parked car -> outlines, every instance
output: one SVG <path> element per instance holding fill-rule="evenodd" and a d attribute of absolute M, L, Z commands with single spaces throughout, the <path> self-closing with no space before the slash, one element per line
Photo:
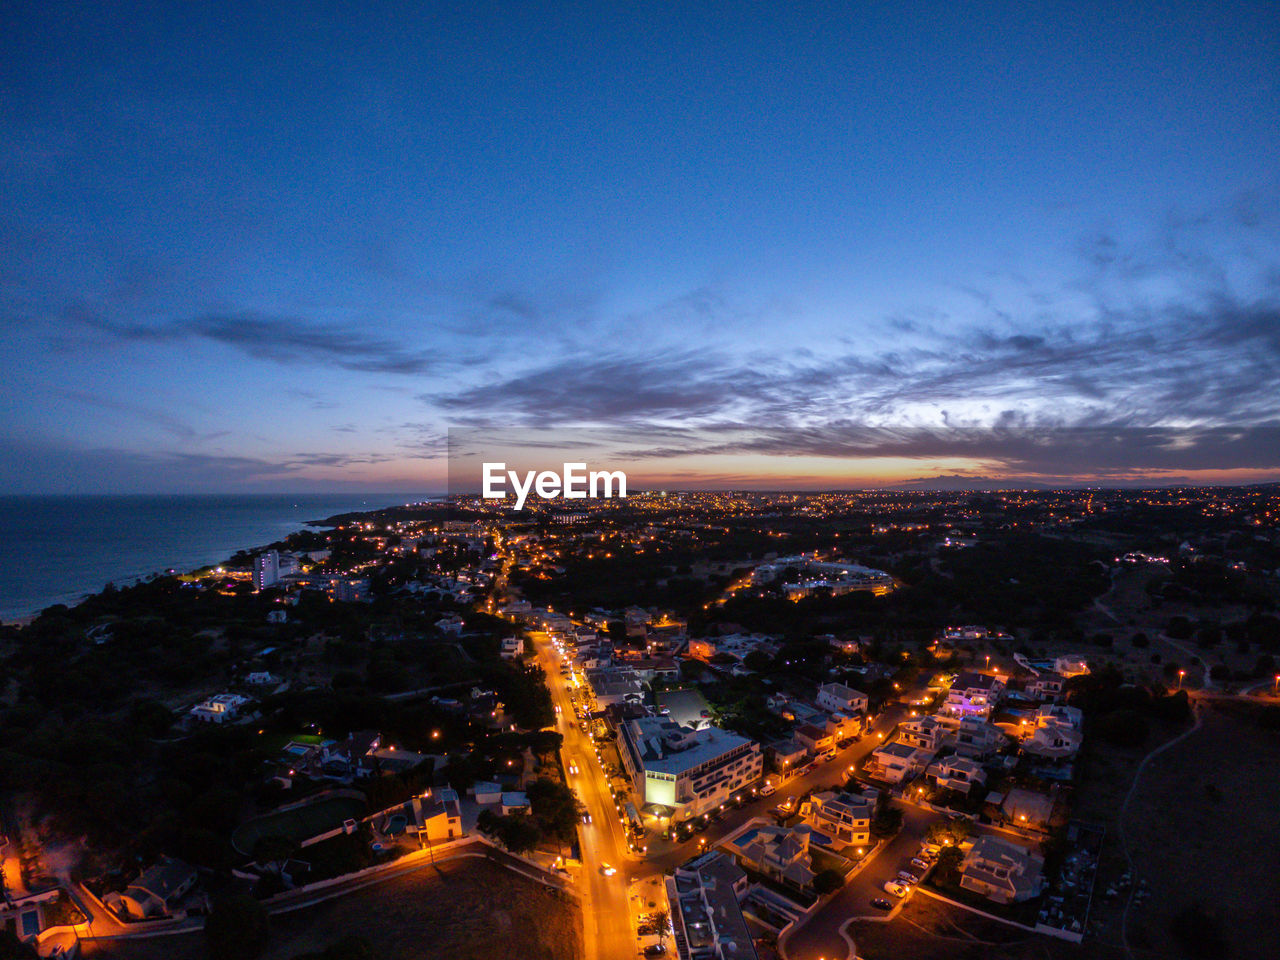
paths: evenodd
<path fill-rule="evenodd" d="M 846 738 L 837 742 L 836 746 L 838 750 L 843 750 L 848 748 L 854 741 L 850 738 Z"/>
<path fill-rule="evenodd" d="M 881 898 L 875 898 L 870 901 L 872 906 L 882 910 L 891 910 L 893 905 L 887 899 Z"/>
<path fill-rule="evenodd" d="M 648 957 L 656 957 L 665 955 L 666 949 L 664 945 L 660 944 L 654 944 L 644 948 L 643 952 L 643 956 Z"/>
<path fill-rule="evenodd" d="M 759 790 L 761 796 L 769 796 L 776 792 L 776 786 L 771 783 L 766 782 Z"/>
<path fill-rule="evenodd" d="M 919 882 L 920 877 L 906 870 L 901 870 L 897 876 L 899 881 L 907 885 L 913 885 Z"/>
<path fill-rule="evenodd" d="M 911 865 L 921 871 L 927 871 L 930 867 L 929 863 L 919 857 L 913 857 L 911 861 Z"/>
<path fill-rule="evenodd" d="M 885 891 L 899 898 L 905 897 L 908 892 L 908 888 L 904 885 L 893 880 L 889 880 L 884 883 L 883 888 Z"/>

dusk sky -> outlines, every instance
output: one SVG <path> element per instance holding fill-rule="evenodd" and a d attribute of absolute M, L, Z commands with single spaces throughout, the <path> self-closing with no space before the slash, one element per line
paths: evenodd
<path fill-rule="evenodd" d="M 1041 483 L 1234 482 L 1280 478 L 1280 13 L 1276 3 L 613 4 L 42 3 L 7 2 L 0 13 L 0 244 L 0 493 L 443 490 L 447 430 L 540 432 L 587 426 L 616 440 L 641 477 L 680 486 L 833 487 L 1010 479 Z"/>

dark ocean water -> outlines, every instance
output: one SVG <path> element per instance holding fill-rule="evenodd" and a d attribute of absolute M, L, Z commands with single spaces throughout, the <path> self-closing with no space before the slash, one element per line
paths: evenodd
<path fill-rule="evenodd" d="M 30 615 L 54 603 L 72 604 L 110 582 L 126 584 L 141 576 L 171 568 L 183 571 L 224 560 L 240 549 L 264 545 L 306 527 L 306 522 L 349 511 L 370 510 L 427 499 L 423 494 L 264 495 L 125 496 L 0 496 L 0 620 Z"/>

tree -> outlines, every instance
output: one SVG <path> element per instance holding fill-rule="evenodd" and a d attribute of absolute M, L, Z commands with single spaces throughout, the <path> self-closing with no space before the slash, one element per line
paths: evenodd
<path fill-rule="evenodd" d="M 930 825 L 925 834 L 926 841 L 931 843 L 957 847 L 972 834 L 972 823 L 961 816 L 953 819 L 936 821 Z"/>
<path fill-rule="evenodd" d="M 261 954 L 266 945 L 268 930 L 268 917 L 265 909 L 261 903 L 243 894 L 235 894 L 216 901 L 212 912 L 206 920 L 204 929 L 211 955 L 219 960 L 251 960 Z"/>
<path fill-rule="evenodd" d="M 652 922 L 656 930 L 660 945 L 664 946 L 668 935 L 668 931 L 670 920 L 668 911 L 664 909 L 658 909 L 652 915 Z"/>
<path fill-rule="evenodd" d="M 834 869 L 824 869 L 814 877 L 813 885 L 815 892 L 821 895 L 833 893 L 844 885 L 844 876 L 838 871 Z"/>
<path fill-rule="evenodd" d="M 871 834 L 877 838 L 886 838 L 895 835 L 901 827 L 903 819 L 903 813 L 901 809 L 893 806 L 890 802 L 887 794 L 882 792 L 877 799 L 873 813 L 870 828 Z"/>

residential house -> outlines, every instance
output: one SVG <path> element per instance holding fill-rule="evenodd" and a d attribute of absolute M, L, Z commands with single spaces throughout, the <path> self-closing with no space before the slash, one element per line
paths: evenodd
<path fill-rule="evenodd" d="M 1026 693 L 1035 698 L 1057 702 L 1061 699 L 1064 689 L 1065 679 L 1062 675 L 1055 673 L 1044 673 L 1027 681 L 1025 685 Z"/>
<path fill-rule="evenodd" d="M 518 636 L 502 638 L 500 648 L 500 656 L 504 659 L 513 659 L 523 655 L 524 649 L 523 638 Z"/>
<path fill-rule="evenodd" d="M 223 693 L 214 696 L 193 706 L 189 712 L 189 716 L 195 721 L 219 724 L 235 720 L 247 705 L 251 702 L 249 698 L 237 694 Z"/>
<path fill-rule="evenodd" d="M 812 755 L 817 756 L 830 749 L 834 746 L 834 735 L 823 728 L 810 724 L 802 724 L 793 731 L 794 739 L 806 747 Z"/>
<path fill-rule="evenodd" d="M 905 721 L 899 724 L 897 735 L 898 741 L 920 748 L 936 751 L 943 746 L 951 732 L 946 726 L 933 716 L 925 716 Z"/>
<path fill-rule="evenodd" d="M 1005 679 L 996 675 L 963 670 L 954 680 L 939 715 L 961 720 L 966 717 L 977 717 L 986 721 L 990 716 L 994 705 L 998 703 L 1006 687 Z"/>
<path fill-rule="evenodd" d="M 752 829 L 741 835 L 745 842 L 734 840 L 724 844 L 744 866 L 800 890 L 809 890 L 815 875 L 809 850 L 811 829 L 802 824 L 794 828 L 765 825 Z"/>
<path fill-rule="evenodd" d="M 815 703 L 820 709 L 851 715 L 857 713 L 867 714 L 868 708 L 868 698 L 866 694 L 840 683 L 826 683 L 819 687 Z"/>
<path fill-rule="evenodd" d="M 899 783 L 913 779 L 924 772 L 935 752 L 906 743 L 896 741 L 884 745 L 873 751 L 865 767 L 865 771 L 868 775 L 889 783 Z"/>
<path fill-rule="evenodd" d="M 506 791 L 501 794 L 500 804 L 501 814 L 505 816 L 515 813 L 529 813 L 531 808 L 529 800 L 524 792 L 516 791 Z"/>
<path fill-rule="evenodd" d="M 664 880 L 674 932 L 674 942 L 678 960 L 757 960 L 752 933 L 743 916 L 739 901 L 749 890 L 748 876 L 730 855 L 720 851 L 710 851 L 677 868 Z"/>
<path fill-rule="evenodd" d="M 800 806 L 805 823 L 815 831 L 829 838 L 836 847 L 854 845 L 865 846 L 871 843 L 870 826 L 878 791 L 870 790 L 863 794 L 827 791 L 812 794 L 808 800 Z"/>
<path fill-rule="evenodd" d="M 961 868 L 961 887 L 978 893 L 995 902 L 1005 904 L 1027 900 L 1040 894 L 1043 858 L 1012 842 L 990 835 L 978 838 L 963 860 Z"/>
<path fill-rule="evenodd" d="M 1083 742 L 1082 721 L 1084 716 L 1078 708 L 1056 704 L 1047 704 L 1040 707 L 1032 721 L 1034 725 L 1019 745 L 1024 754 L 1052 760 L 1069 759 L 1077 754 Z"/>
<path fill-rule="evenodd" d="M 454 839 L 463 835 L 458 793 L 449 787 L 433 788 L 425 797 L 416 800 L 417 824 L 420 838 L 428 842 L 436 842 Z"/>
<path fill-rule="evenodd" d="M 195 884 L 197 877 L 195 869 L 181 860 L 166 857 L 160 860 L 145 871 L 119 895 L 119 900 L 110 903 L 122 916 L 132 919 L 151 919 L 170 915 L 180 900 Z"/>
<path fill-rule="evenodd" d="M 1087 660 L 1080 655 L 1068 655 L 1057 658 L 1054 665 L 1054 671 L 1066 678 L 1090 673 Z"/>
<path fill-rule="evenodd" d="M 968 795 L 973 787 L 985 784 L 986 774 L 981 765 L 968 757 L 953 755 L 941 759 L 929 766 L 926 772 L 929 779 L 941 787 Z"/>
<path fill-rule="evenodd" d="M 765 750 L 766 756 L 770 761 L 772 768 L 779 772 L 785 772 L 797 768 L 806 760 L 808 753 L 806 746 L 793 738 L 789 738 L 770 743 Z"/>
<path fill-rule="evenodd" d="M 955 734 L 954 745 L 956 753 L 972 758 L 985 759 L 994 755 L 1007 744 L 1008 738 L 1000 728 L 976 716 L 969 716 L 962 719 Z"/>

